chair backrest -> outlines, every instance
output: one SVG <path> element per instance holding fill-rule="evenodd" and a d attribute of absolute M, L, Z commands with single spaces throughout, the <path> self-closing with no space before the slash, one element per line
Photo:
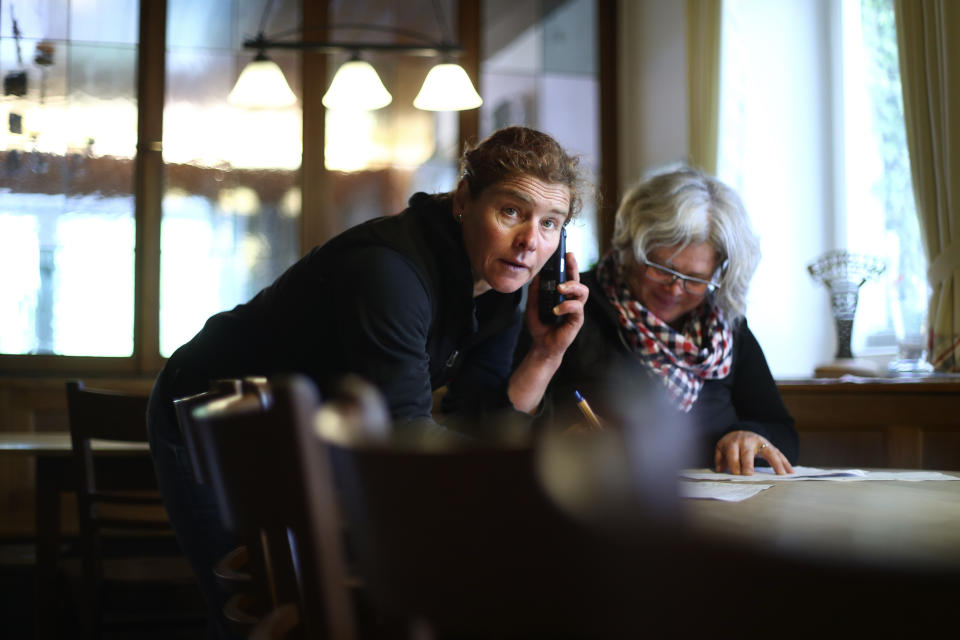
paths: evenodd
<path fill-rule="evenodd" d="M 208 478 L 205 463 L 206 456 L 202 449 L 203 443 L 196 431 L 192 416 L 192 412 L 195 408 L 221 398 L 240 394 L 244 387 L 244 380 L 238 379 L 220 379 L 211 382 L 210 388 L 206 391 L 174 400 L 174 406 L 177 419 L 196 481 L 201 484 L 207 484 Z M 246 384 L 249 390 L 256 389 L 251 386 L 257 383 L 248 378 Z"/>
<path fill-rule="evenodd" d="M 81 531 L 85 538 L 98 535 L 102 528 L 122 529 L 132 531 L 167 530 L 170 524 L 163 518 L 142 518 L 131 515 L 103 517 L 100 507 L 105 504 L 136 506 L 160 506 L 159 494 L 131 494 L 130 491 L 156 491 L 157 487 L 151 461 L 148 455 L 114 456 L 104 460 L 95 459 L 91 446 L 91 439 L 147 444 L 146 415 L 148 397 L 115 391 L 86 388 L 82 382 L 71 381 L 66 384 L 68 411 L 74 462 L 76 471 L 79 518 Z"/>
<path fill-rule="evenodd" d="M 146 411 L 148 397 L 145 395 L 124 393 L 120 391 L 88 388 L 80 381 L 69 381 L 66 386 L 71 433 L 78 437 L 130 442 L 147 442 Z"/>
<path fill-rule="evenodd" d="M 300 606 L 302 626 L 308 637 L 351 638 L 352 619 L 347 620 L 347 632 L 334 633 L 328 600 L 338 596 L 330 591 L 336 588 L 344 601 L 347 597 L 344 573 L 326 589 L 313 541 L 317 534 L 308 515 L 308 504 L 317 497 L 307 494 L 299 449 L 297 423 L 310 421 L 318 405 L 318 395 L 312 383 L 301 377 L 271 379 L 269 385 L 245 389 L 240 394 L 213 401 L 192 410 L 193 422 L 205 453 L 209 483 L 218 500 L 226 527 L 237 533 L 240 542 L 248 547 L 249 567 L 258 588 L 254 596 L 272 609 L 294 602 Z M 342 558 L 342 552 L 338 546 L 331 557 Z M 339 538 L 334 535 L 331 544 L 339 545 Z"/>
<path fill-rule="evenodd" d="M 563 613 L 583 605 L 576 594 L 583 593 L 590 580 L 579 568 L 580 556 L 590 542 L 581 536 L 575 524 L 560 513 L 539 489 L 532 448 L 438 448 L 429 444 L 385 444 L 333 438 L 317 425 L 309 448 L 315 457 L 329 456 L 335 471 L 336 486 L 351 533 L 351 549 L 355 551 L 360 580 L 378 610 L 395 619 L 407 620 L 412 629 L 425 623 L 436 633 L 467 633 L 477 637 L 532 634 L 564 636 L 571 630 Z M 328 521 L 332 514 L 321 511 L 314 518 Z"/>

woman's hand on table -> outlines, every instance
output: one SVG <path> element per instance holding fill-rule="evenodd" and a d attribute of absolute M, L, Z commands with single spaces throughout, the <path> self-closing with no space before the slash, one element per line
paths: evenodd
<path fill-rule="evenodd" d="M 780 475 L 795 472 L 787 458 L 770 441 L 756 433 L 744 430 L 738 430 L 725 434 L 717 443 L 715 451 L 715 471 L 720 472 L 726 472 L 736 475 L 753 475 L 754 469 L 754 458 L 759 457 L 767 461 L 776 473 Z"/>

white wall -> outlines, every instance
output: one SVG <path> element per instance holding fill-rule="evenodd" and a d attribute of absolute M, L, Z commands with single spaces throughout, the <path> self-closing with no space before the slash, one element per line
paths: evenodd
<path fill-rule="evenodd" d="M 832 246 L 832 209 L 833 193 L 831 155 L 831 106 L 829 99 L 830 67 L 825 53 L 830 45 L 826 16 L 830 4 L 825 0 L 779 0 L 775 3 L 750 0 L 745 29 L 765 35 L 744 48 L 741 63 L 757 90 L 740 115 L 748 125 L 742 138 L 727 142 L 745 165 L 747 180 L 721 176 L 741 193 L 761 240 L 763 256 L 748 298 L 747 318 L 765 353 L 775 377 L 811 376 L 815 366 L 832 360 L 836 340 L 826 289 L 811 280 L 805 265 Z M 621 183 L 624 189 L 644 174 L 664 165 L 684 160 L 688 154 L 685 22 L 685 3 L 668 0 L 620 0 L 620 77 Z M 805 85 L 804 100 L 796 102 L 791 88 L 796 82 Z"/>

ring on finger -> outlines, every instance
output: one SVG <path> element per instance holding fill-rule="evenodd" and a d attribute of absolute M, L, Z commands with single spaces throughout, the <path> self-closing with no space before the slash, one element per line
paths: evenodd
<path fill-rule="evenodd" d="M 765 442 L 764 441 L 758 449 L 758 452 L 761 451 L 768 446 L 768 443 Z"/>

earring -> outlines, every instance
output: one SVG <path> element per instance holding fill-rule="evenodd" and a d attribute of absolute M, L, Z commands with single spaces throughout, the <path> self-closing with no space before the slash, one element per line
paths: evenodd
<path fill-rule="evenodd" d="M 458 213 L 457 212 L 456 218 L 457 222 L 462 224 L 462 219 L 463 215 L 462 211 Z"/>

